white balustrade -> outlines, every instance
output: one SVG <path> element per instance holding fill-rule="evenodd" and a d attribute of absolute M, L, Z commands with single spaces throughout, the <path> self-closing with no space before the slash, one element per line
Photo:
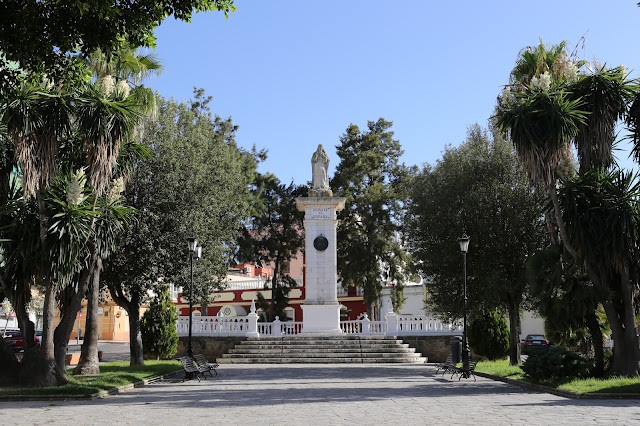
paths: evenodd
<path fill-rule="evenodd" d="M 230 281 L 226 283 L 226 290 L 262 290 L 266 288 L 269 289 L 272 287 L 271 281 L 266 281 L 262 279 L 255 279 L 251 280 L 246 280 Z M 302 287 L 303 283 L 302 278 L 295 278 L 296 287 Z"/>
<path fill-rule="evenodd" d="M 370 321 L 366 315 L 360 320 L 340 321 L 340 327 L 344 335 L 388 335 L 392 336 L 413 335 L 462 335 L 462 326 L 448 322 L 444 322 L 432 316 L 408 315 L 400 315 L 390 314 L 382 321 Z M 273 322 L 257 322 L 257 315 L 249 315 L 245 317 L 201 316 L 193 316 L 192 335 L 197 336 L 213 336 L 217 335 L 236 336 L 291 336 L 301 334 L 303 330 L 303 322 L 284 322 L 277 319 Z M 180 336 L 188 336 L 189 316 L 180 316 L 177 322 L 177 331 Z"/>

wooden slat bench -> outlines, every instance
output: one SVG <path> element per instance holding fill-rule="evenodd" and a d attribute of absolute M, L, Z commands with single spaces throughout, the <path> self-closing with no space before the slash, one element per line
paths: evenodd
<path fill-rule="evenodd" d="M 205 372 L 209 372 L 211 374 L 208 367 L 202 367 L 197 364 L 194 359 L 188 356 L 177 358 L 181 363 L 186 374 L 192 377 L 194 375 L 200 381 L 199 375 L 202 375 L 206 380 Z"/>
<path fill-rule="evenodd" d="M 217 371 L 216 370 L 219 366 L 219 364 L 215 363 L 210 363 L 208 362 L 203 354 L 195 354 L 193 357 L 198 366 L 203 368 L 207 368 L 207 370 L 212 377 L 211 371 L 215 372 L 216 376 L 217 375 Z"/>

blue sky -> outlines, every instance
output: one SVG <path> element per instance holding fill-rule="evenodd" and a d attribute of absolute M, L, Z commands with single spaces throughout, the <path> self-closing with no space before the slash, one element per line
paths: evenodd
<path fill-rule="evenodd" d="M 396 2 L 374 0 L 284 1 L 236 0 L 237 11 L 226 20 L 220 13 L 196 14 L 190 25 L 168 18 L 157 30 L 157 55 L 165 67 L 163 74 L 147 83 L 164 96 L 184 101 L 191 98 L 194 86 L 204 88 L 213 98 L 212 111 L 223 117 L 231 116 L 239 128 L 237 140 L 242 147 L 268 148 L 269 157 L 260 170 L 275 173 L 284 182 L 306 183 L 311 177 L 310 157 L 321 142 L 331 158 L 330 176 L 338 162 L 335 147 L 350 122 L 365 130 L 367 122 L 382 117 L 394 123 L 393 129 L 405 152 L 402 160 L 408 165 L 436 162 L 447 144 L 457 145 L 465 139 L 468 126 L 477 123 L 485 125 L 493 110 L 496 99 L 522 47 L 537 44 L 540 36 L 546 44 L 567 40 L 572 49 L 579 44 L 579 57 L 613 65 L 624 64 L 636 78 L 640 75 L 640 10 L 635 1 L 537 1 L 442 2 L 411 0 Z M 621 153 L 621 163 L 628 168 L 633 164 Z"/>

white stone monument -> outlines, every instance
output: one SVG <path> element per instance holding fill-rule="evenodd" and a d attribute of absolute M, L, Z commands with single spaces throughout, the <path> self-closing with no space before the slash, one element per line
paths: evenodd
<path fill-rule="evenodd" d="M 337 299 L 337 266 L 336 239 L 337 213 L 344 208 L 345 198 L 339 197 L 334 197 L 328 183 L 328 172 L 329 158 L 320 144 L 312 157 L 312 185 L 309 191 L 309 197 L 301 197 L 296 199 L 298 209 L 305 212 L 304 226 L 305 230 L 305 302 L 301 307 L 303 311 L 303 323 L 302 334 L 311 335 L 333 335 L 341 333 L 340 324 L 340 305 Z"/>

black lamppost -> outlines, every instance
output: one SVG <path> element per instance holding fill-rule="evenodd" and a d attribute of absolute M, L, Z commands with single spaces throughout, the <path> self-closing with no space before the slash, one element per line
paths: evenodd
<path fill-rule="evenodd" d="M 193 356 L 192 339 L 192 328 L 193 306 L 193 262 L 194 258 L 201 258 L 201 251 L 202 247 L 199 247 L 197 237 L 188 237 L 188 246 L 190 254 L 190 276 L 189 307 L 189 327 L 188 344 L 187 355 L 191 357 Z"/>
<path fill-rule="evenodd" d="M 470 377 L 469 367 L 470 355 L 470 351 L 468 343 L 467 330 L 467 297 L 466 274 L 466 256 L 468 249 L 470 237 L 463 233 L 463 237 L 459 238 L 460 249 L 463 255 L 463 294 L 464 298 L 463 337 L 463 346 L 462 359 L 463 363 L 462 370 L 462 376 L 466 378 Z"/>

